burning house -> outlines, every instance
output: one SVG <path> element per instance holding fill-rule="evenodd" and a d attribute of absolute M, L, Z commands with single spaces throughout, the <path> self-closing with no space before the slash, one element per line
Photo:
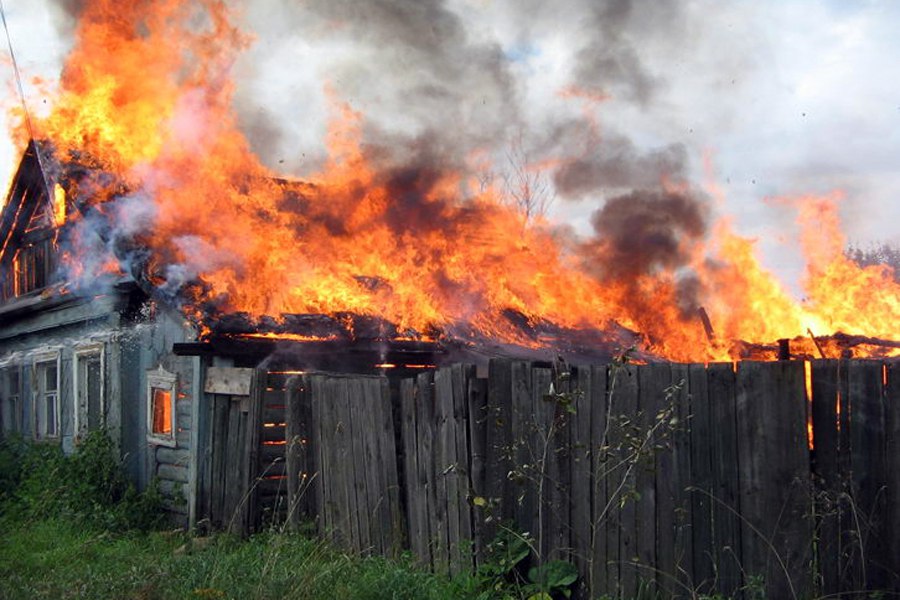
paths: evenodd
<path fill-rule="evenodd" d="M 867 507 L 869 533 L 900 522 L 900 483 L 890 475 L 900 438 L 899 344 L 900 288 L 887 266 L 859 266 L 845 256 L 835 196 L 788 198 L 783 205 L 796 212 L 808 265 L 804 301 L 797 301 L 756 260 L 753 244 L 713 217 L 707 192 L 666 173 L 640 174 L 641 185 L 607 199 L 591 218 L 592 233 L 580 236 L 510 202 L 461 158 L 424 138 L 399 142 L 366 139 L 364 115 L 332 96 L 326 158 L 301 181 L 270 169 L 254 152 L 233 111 L 232 63 L 246 43 L 223 2 L 120 3 L 98 0 L 85 3 L 57 102 L 48 116 L 23 121 L 18 137 L 29 140 L 0 215 L 0 430 L 72 450 L 88 431 L 105 427 L 116 441 L 131 477 L 141 488 L 158 479 L 173 516 L 180 524 L 252 531 L 266 518 L 295 519 L 294 506 L 335 540 L 360 551 L 409 549 L 437 570 L 459 570 L 477 561 L 498 516 L 538 532 L 543 555 L 571 557 L 594 590 L 637 592 L 632 556 L 661 572 L 689 574 L 686 590 L 741 589 L 746 568 L 773 569 L 769 548 L 754 538 L 770 514 L 785 514 L 789 562 L 807 575 L 813 535 L 808 513 L 812 483 L 839 498 L 831 534 L 844 560 L 837 589 L 884 589 L 899 582 L 900 561 L 867 569 L 864 558 L 897 551 L 896 540 L 871 535 L 863 552 L 847 542 L 845 498 Z M 625 475 L 643 502 L 619 502 L 611 474 L 596 470 L 611 446 L 608 422 L 638 423 L 658 413 L 681 425 L 649 460 L 658 468 Z M 585 156 L 554 159 L 558 186 L 576 188 L 593 174 Z M 534 469 L 531 442 L 543 442 L 540 472 L 517 469 L 513 458 Z M 806 583 L 769 572 L 776 593 Z M 656 161 L 677 168 L 672 151 Z M 648 158 L 629 170 L 642 171 L 656 164 Z M 474 539 L 475 556 L 460 550 Z"/>

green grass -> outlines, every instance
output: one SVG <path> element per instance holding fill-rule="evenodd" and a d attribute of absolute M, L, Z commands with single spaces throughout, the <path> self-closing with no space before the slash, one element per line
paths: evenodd
<path fill-rule="evenodd" d="M 185 598 L 213 598 L 406 599 L 469 598 L 463 582 L 452 582 L 421 571 L 406 562 L 348 556 L 330 549 L 324 543 L 288 533 L 265 533 L 242 541 L 226 535 L 215 536 L 199 544 L 184 533 L 144 532 L 133 531 L 116 534 L 51 518 L 34 521 L 5 519 L 0 520 L 0 598 L 131 598 L 146 599 Z"/>

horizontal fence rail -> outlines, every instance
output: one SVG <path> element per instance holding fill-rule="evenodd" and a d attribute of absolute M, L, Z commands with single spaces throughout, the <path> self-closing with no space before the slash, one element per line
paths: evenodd
<path fill-rule="evenodd" d="M 496 359 L 490 362 L 487 379 L 478 377 L 474 366 L 457 364 L 390 384 L 387 378 L 318 374 L 292 378 L 286 385 L 286 456 L 290 521 L 314 518 L 321 534 L 349 550 L 392 555 L 408 548 L 422 564 L 440 573 L 457 574 L 491 561 L 491 541 L 510 530 L 530 543 L 532 565 L 558 560 L 574 563 L 580 573 L 575 588 L 579 597 L 688 597 L 716 593 L 737 597 L 801 598 L 847 595 L 868 590 L 900 591 L 900 363 L 848 360 L 633 365 L 575 366 Z"/>

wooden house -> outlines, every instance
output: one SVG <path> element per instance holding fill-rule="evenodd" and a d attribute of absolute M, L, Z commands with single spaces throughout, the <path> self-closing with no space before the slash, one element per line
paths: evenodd
<path fill-rule="evenodd" d="M 172 344 L 196 339 L 196 330 L 176 311 L 150 298 L 148 291 L 129 274 L 118 272 L 101 286 L 86 293 L 72 289 L 62 264 L 66 237 L 73 233 L 66 212 L 82 210 L 67 195 L 54 174 L 60 169 L 32 142 L 24 153 L 0 215 L 0 422 L 3 435 L 19 434 L 30 440 L 61 445 L 64 452 L 71 452 L 88 431 L 105 427 L 119 446 L 129 476 L 142 489 L 156 476 L 175 518 L 185 523 L 194 519 L 193 506 L 191 443 L 200 375 L 200 358 L 175 356 Z"/>

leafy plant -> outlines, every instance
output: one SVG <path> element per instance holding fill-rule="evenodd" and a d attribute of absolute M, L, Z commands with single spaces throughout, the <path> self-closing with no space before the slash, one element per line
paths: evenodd
<path fill-rule="evenodd" d="M 127 478 L 113 442 L 105 431 L 94 431 L 84 438 L 71 456 L 65 456 L 58 446 L 17 441 L 5 441 L 0 449 L 0 477 L 5 482 L 3 501 L 4 512 L 20 512 L 26 518 L 36 519 L 60 517 L 84 525 L 110 530 L 131 529 L 149 529 L 158 524 L 162 515 L 161 495 L 154 481 L 144 493 L 138 493 Z"/>

